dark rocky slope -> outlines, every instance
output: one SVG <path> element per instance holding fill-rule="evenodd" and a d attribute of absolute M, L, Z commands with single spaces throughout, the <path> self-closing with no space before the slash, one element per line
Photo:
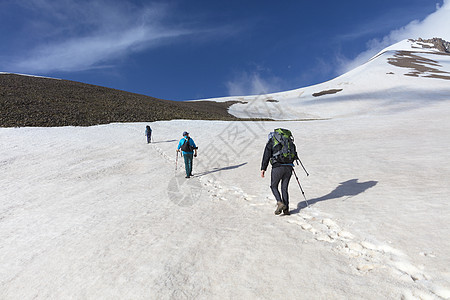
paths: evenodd
<path fill-rule="evenodd" d="M 70 126 L 87 126 L 120 122 L 150 122 L 160 120 L 184 119 L 225 120 L 236 120 L 236 118 L 228 113 L 227 108 L 235 102 L 221 103 L 209 101 L 189 102 L 181 102 L 158 99 L 151 97 L 103 87 L 65 80 L 9 74 L 0 74 L 0 127 L 36 126 L 43 127 Z"/>

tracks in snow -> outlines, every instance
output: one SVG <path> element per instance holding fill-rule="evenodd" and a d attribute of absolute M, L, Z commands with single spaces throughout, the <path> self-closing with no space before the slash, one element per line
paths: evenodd
<path fill-rule="evenodd" d="M 341 228 L 336 221 L 331 218 L 326 216 L 315 208 L 311 207 L 302 211 L 296 215 L 291 215 L 287 222 L 298 226 L 303 230 L 311 233 L 316 241 L 332 245 L 332 251 L 339 253 L 355 261 L 352 265 L 360 274 L 365 275 L 376 269 L 386 269 L 396 279 L 406 283 L 413 284 L 414 290 L 404 290 L 403 298 L 407 299 L 414 298 L 426 299 L 432 297 L 437 297 L 445 299 L 450 299 L 450 290 L 433 283 L 433 276 L 425 271 L 422 267 L 413 265 L 409 257 L 401 251 L 387 244 L 376 242 L 371 242 L 362 239 L 348 231 Z"/>
<path fill-rule="evenodd" d="M 331 245 L 331 250 L 350 259 L 352 268 L 362 276 L 368 275 L 375 270 L 387 270 L 394 280 L 405 283 L 401 286 L 413 286 L 403 291 L 402 299 L 423 299 L 432 298 L 450 299 L 450 289 L 441 286 L 433 282 L 433 276 L 425 271 L 423 267 L 414 265 L 406 254 L 390 245 L 375 241 L 369 241 L 341 227 L 336 220 L 314 207 L 310 207 L 288 217 L 286 221 L 290 224 L 299 226 L 304 231 L 310 233 L 315 241 Z M 207 191 L 212 201 L 219 201 L 231 205 L 229 200 L 243 201 L 250 207 L 268 206 L 272 209 L 272 200 L 259 203 L 252 202 L 253 196 L 246 193 L 239 188 L 225 186 L 213 176 L 209 178 L 204 176 L 190 179 L 199 181 L 202 188 Z M 153 148 L 168 162 L 175 164 L 175 158 L 170 156 L 157 146 L 152 144 Z M 432 258 L 434 254 L 423 253 L 423 255 Z"/>

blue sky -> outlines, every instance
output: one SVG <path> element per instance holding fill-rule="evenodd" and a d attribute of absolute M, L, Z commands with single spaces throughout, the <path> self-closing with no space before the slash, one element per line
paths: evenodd
<path fill-rule="evenodd" d="M 366 1 L 357 0 L 293 1 L 250 1 L 176 0 L 172 1 L 104 0 L 0 0 L 0 71 L 54 77 L 109 87 L 170 100 L 183 100 L 276 92 L 307 86 L 329 80 L 362 63 L 384 47 L 406 38 L 429 38 L 437 36 L 450 40 L 450 0 L 388 0 Z"/>

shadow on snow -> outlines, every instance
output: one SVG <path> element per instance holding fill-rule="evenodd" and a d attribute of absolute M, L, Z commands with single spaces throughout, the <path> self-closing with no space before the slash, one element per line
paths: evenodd
<path fill-rule="evenodd" d="M 358 179 L 352 179 L 347 181 L 340 183 L 334 190 L 327 194 L 321 197 L 308 200 L 308 204 L 312 205 L 318 202 L 328 200 L 335 199 L 348 196 L 346 200 L 351 197 L 355 196 L 364 192 L 370 188 L 374 187 L 379 181 L 358 182 Z M 296 210 L 291 211 L 291 213 L 299 213 L 301 209 L 306 207 L 306 201 L 302 201 L 298 203 Z"/>
<path fill-rule="evenodd" d="M 236 165 L 232 166 L 231 166 L 220 168 L 214 168 L 214 169 L 210 171 L 207 171 L 200 173 L 194 175 L 198 176 L 202 176 L 226 170 L 230 170 L 238 168 L 247 164 L 247 162 Z"/>
<path fill-rule="evenodd" d="M 172 140 L 162 141 L 151 142 L 154 144 L 161 143 L 166 143 L 179 141 L 175 139 Z"/>

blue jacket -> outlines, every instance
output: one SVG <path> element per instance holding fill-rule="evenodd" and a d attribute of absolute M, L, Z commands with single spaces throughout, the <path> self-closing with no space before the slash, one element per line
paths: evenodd
<path fill-rule="evenodd" d="M 184 137 L 179 141 L 178 148 L 176 149 L 180 149 L 181 147 L 185 142 L 187 140 L 186 137 Z M 189 138 L 189 142 L 193 149 L 197 149 L 198 148 L 192 138 Z M 195 153 L 193 151 L 189 152 L 182 151 L 183 155 L 186 154 L 191 154 Z"/>

